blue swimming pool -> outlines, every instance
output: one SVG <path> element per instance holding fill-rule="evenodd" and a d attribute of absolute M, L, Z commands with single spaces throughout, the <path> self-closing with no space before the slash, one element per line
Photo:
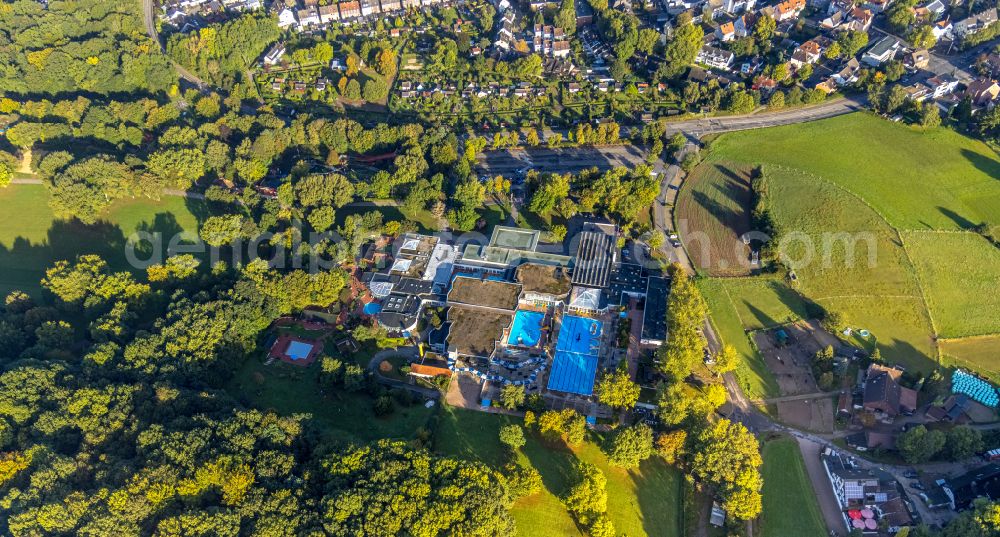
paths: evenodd
<path fill-rule="evenodd" d="M 290 341 L 285 354 L 293 360 L 303 360 L 308 357 L 313 348 L 313 344 L 297 341 Z"/>
<path fill-rule="evenodd" d="M 599 360 L 600 340 L 602 329 L 602 322 L 592 319 L 568 315 L 563 317 L 547 387 L 551 390 L 587 395 L 592 395 Z"/>
<path fill-rule="evenodd" d="M 507 342 L 508 345 L 516 345 L 530 347 L 534 347 L 538 342 L 541 336 L 541 326 L 544 319 L 544 313 L 524 310 L 517 310 L 515 313 L 510 333 Z"/>
<path fill-rule="evenodd" d="M 374 315 L 378 314 L 381 310 L 380 304 L 374 302 L 370 302 L 365 304 L 363 308 L 363 312 L 368 315 Z"/>
<path fill-rule="evenodd" d="M 598 320 L 570 315 L 566 315 L 562 318 L 556 350 L 578 353 L 598 355 L 599 350 L 599 343 L 603 324 Z"/>

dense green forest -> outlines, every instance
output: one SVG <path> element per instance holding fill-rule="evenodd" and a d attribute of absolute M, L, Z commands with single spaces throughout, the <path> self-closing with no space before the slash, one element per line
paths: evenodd
<path fill-rule="evenodd" d="M 238 270 L 220 266 L 200 271 L 192 261 L 151 268 L 152 282 L 139 282 L 129 273 L 111 273 L 100 259 L 90 256 L 53 266 L 43 283 L 53 302 L 41 305 L 19 292 L 6 297 L 0 316 L 0 450 L 0 509 L 5 513 L 0 532 L 15 535 L 302 535 L 310 533 L 392 535 L 407 527 L 412 535 L 438 535 L 442 530 L 465 535 L 510 535 L 508 479 L 483 466 L 435 457 L 408 444 L 386 441 L 368 448 L 324 443 L 305 415 L 282 416 L 242 407 L 218 387 L 256 345 L 256 337 L 275 317 L 306 305 L 333 301 L 345 282 L 342 273 L 274 272 L 261 262 Z"/>
<path fill-rule="evenodd" d="M 76 94 L 80 93 L 109 94 L 127 92 L 164 92 L 177 80 L 168 60 L 160 52 L 156 43 L 147 36 L 142 25 L 140 3 L 133 0 L 93 0 L 40 2 L 33 0 L 19 0 L 0 4 L 0 91 L 21 94 Z"/>

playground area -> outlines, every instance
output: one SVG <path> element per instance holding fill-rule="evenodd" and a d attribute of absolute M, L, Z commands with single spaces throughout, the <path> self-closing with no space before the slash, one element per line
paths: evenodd
<path fill-rule="evenodd" d="M 268 354 L 268 362 L 277 359 L 293 365 L 305 367 L 313 363 L 322 350 L 323 346 L 321 342 L 313 340 L 309 340 L 289 335 L 283 335 L 278 337 L 272 345 Z"/>

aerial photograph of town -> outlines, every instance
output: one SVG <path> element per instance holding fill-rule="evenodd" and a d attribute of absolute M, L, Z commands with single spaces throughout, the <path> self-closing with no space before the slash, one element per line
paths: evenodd
<path fill-rule="evenodd" d="M 0 0 L 0 537 L 647 537 L 1000 537 L 1000 24 L 997 0 Z"/>

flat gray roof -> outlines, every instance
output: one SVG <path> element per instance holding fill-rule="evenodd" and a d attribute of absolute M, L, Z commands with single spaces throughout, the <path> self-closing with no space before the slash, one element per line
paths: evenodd
<path fill-rule="evenodd" d="M 534 251 L 539 241 L 540 232 L 536 230 L 528 230 L 519 228 L 504 226 L 495 226 L 490 241 L 490 246 L 530 251 Z"/>

